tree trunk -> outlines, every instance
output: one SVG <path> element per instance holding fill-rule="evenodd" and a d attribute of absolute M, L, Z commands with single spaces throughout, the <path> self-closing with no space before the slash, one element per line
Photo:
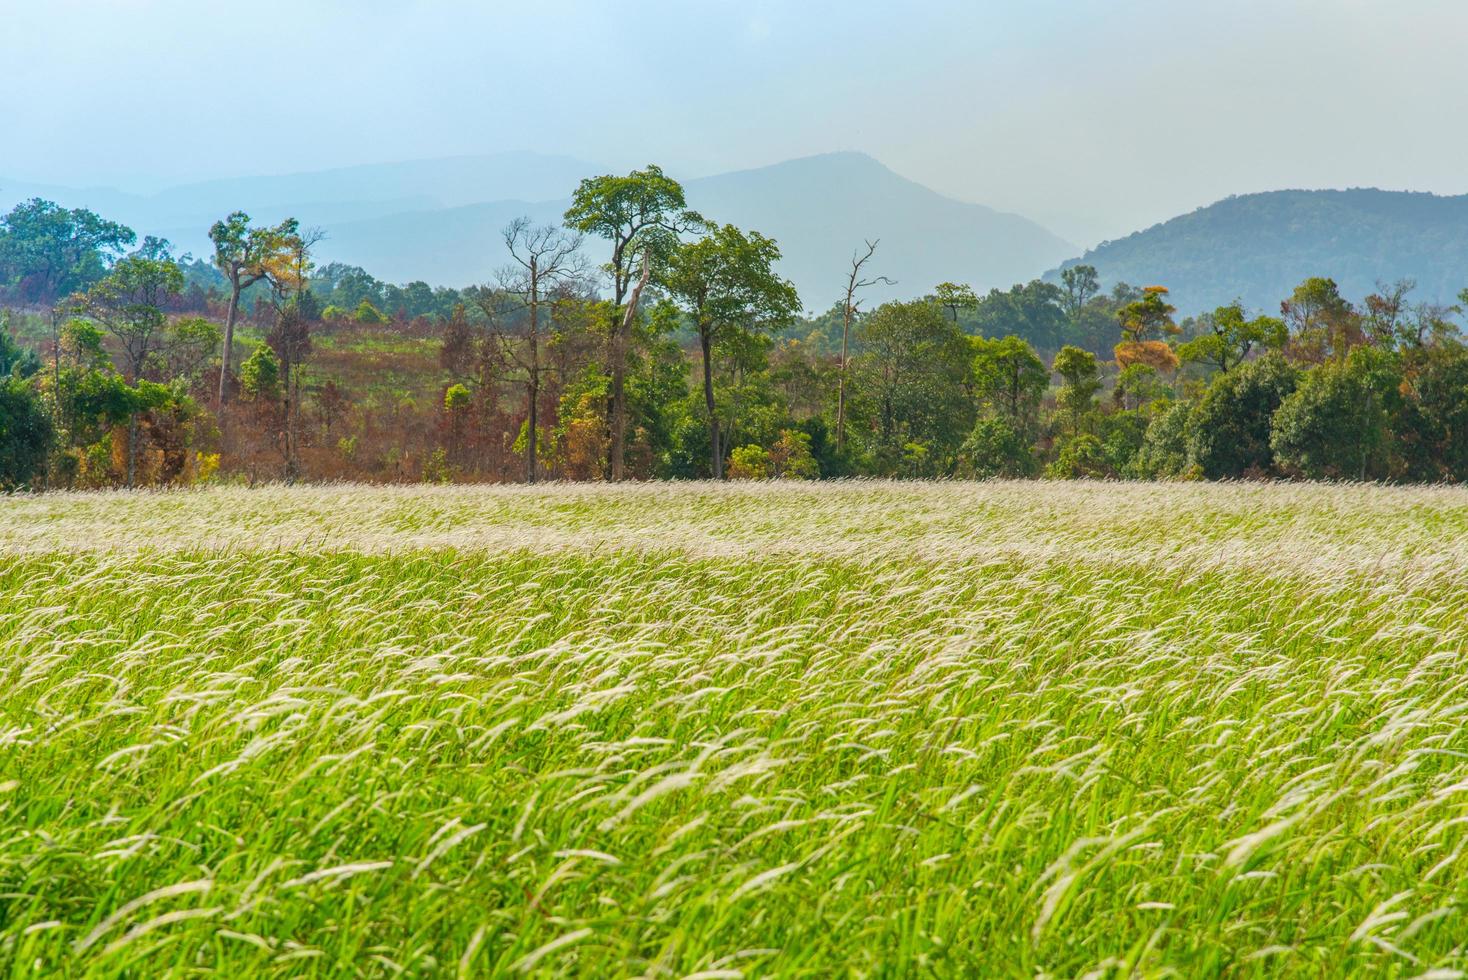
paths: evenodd
<path fill-rule="evenodd" d="M 232 282 L 231 300 L 228 308 L 225 326 L 217 400 L 219 405 L 224 405 L 226 398 L 226 387 L 232 353 L 233 337 L 241 291 L 237 280 Z"/>
<path fill-rule="evenodd" d="M 297 369 L 292 372 L 289 387 L 286 420 L 287 467 L 286 478 L 287 484 L 294 484 L 299 477 L 300 471 L 298 456 L 298 429 L 300 401 L 300 373 Z"/>
<path fill-rule="evenodd" d="M 138 414 L 134 412 L 129 415 L 126 475 L 126 486 L 130 488 L 134 487 L 136 476 L 136 465 L 138 434 Z"/>
<path fill-rule="evenodd" d="M 529 367 L 527 421 L 527 443 L 525 465 L 525 483 L 535 484 L 537 476 L 539 371 L 538 332 L 538 279 L 535 264 L 532 259 L 530 290 Z"/>
<path fill-rule="evenodd" d="M 850 297 L 848 293 L 848 299 L 844 312 L 841 356 L 839 369 L 838 392 L 838 407 L 836 425 L 836 447 L 838 455 L 844 451 L 845 443 L 845 393 L 848 356 L 848 345 L 851 316 Z"/>
<path fill-rule="evenodd" d="M 639 279 L 632 289 L 620 327 L 615 333 L 613 342 L 612 389 L 611 407 L 612 423 L 609 475 L 612 483 L 623 480 L 626 421 L 625 374 L 627 348 L 641 295 L 650 278 L 650 256 L 644 252 L 642 272 Z"/>
<path fill-rule="evenodd" d="M 712 380 L 711 347 L 711 337 L 706 327 L 701 327 L 700 331 L 703 371 L 703 386 L 706 408 L 708 412 L 712 477 L 717 480 L 723 479 L 723 456 L 720 444 L 720 427 L 715 405 Z"/>

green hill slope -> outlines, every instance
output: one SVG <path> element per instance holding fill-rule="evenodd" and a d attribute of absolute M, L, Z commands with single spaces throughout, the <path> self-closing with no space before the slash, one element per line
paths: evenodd
<path fill-rule="evenodd" d="M 1211 309 L 1239 297 L 1252 308 L 1273 309 L 1300 281 L 1311 276 L 1332 276 L 1349 298 L 1358 299 L 1374 290 L 1377 282 L 1411 278 L 1418 282 L 1417 299 L 1450 302 L 1468 283 L 1468 196 L 1446 197 L 1431 194 L 1358 189 L 1309 191 L 1289 190 L 1232 197 L 1118 240 L 1103 243 L 1066 266 L 1082 262 L 1095 265 L 1106 283 L 1167 284 L 1179 308 L 1187 312 Z"/>

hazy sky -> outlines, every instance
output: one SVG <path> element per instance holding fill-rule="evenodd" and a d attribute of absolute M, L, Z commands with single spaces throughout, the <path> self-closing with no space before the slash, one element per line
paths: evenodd
<path fill-rule="evenodd" d="M 652 161 L 690 177 L 838 149 L 862 150 L 945 194 L 1029 215 L 1080 244 L 1119 235 L 1232 193 L 1287 187 L 1376 186 L 1460 193 L 1468 190 L 1468 0 L 624 0 L 253 0 L 248 5 L 186 0 L 0 0 L 0 28 L 6 37 L 0 91 L 0 173 L 16 179 L 142 187 L 205 177 L 287 172 L 347 164 L 517 149 L 564 153 L 619 168 Z"/>

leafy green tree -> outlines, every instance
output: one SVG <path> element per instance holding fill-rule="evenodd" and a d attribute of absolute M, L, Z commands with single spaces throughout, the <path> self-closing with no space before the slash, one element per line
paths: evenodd
<path fill-rule="evenodd" d="M 974 423 L 975 407 L 964 391 L 972 377 L 972 353 L 966 337 L 930 302 L 887 303 L 875 310 L 859 327 L 858 379 L 870 414 L 871 433 L 879 470 L 886 475 L 921 471 L 939 474 L 951 473 L 957 462 L 957 452 Z"/>
<path fill-rule="evenodd" d="M 123 374 L 132 383 L 142 376 L 150 356 L 162 347 L 167 319 L 161 306 L 182 291 L 184 277 L 178 266 L 167 257 L 158 258 L 134 254 L 120 259 L 105 276 L 81 298 L 81 307 L 119 341 L 123 355 Z"/>
<path fill-rule="evenodd" d="M 182 380 L 191 387 L 201 379 L 205 369 L 221 343 L 222 333 L 218 325 L 203 316 L 187 316 L 178 319 L 168 326 L 163 344 L 163 352 L 167 359 L 166 370 L 167 377 Z"/>
<path fill-rule="evenodd" d="M 1280 464 L 1309 478 L 1368 480 L 1383 479 L 1390 475 L 1391 438 L 1390 419 L 1401 381 L 1397 359 L 1392 354 L 1366 346 L 1353 349 L 1344 360 L 1333 360 L 1305 373 L 1294 392 L 1284 399 L 1273 419 L 1271 446 Z"/>
<path fill-rule="evenodd" d="M 1187 427 L 1193 407 L 1185 402 L 1177 402 L 1156 416 L 1148 427 L 1136 463 L 1136 474 L 1147 479 L 1170 478 L 1187 475 L 1191 466 L 1188 452 Z"/>
<path fill-rule="evenodd" d="M 119 341 L 123 354 L 123 374 L 128 384 L 139 385 L 151 356 L 162 348 L 165 337 L 166 318 L 161 305 L 183 289 L 183 273 L 164 251 L 150 249 L 121 258 L 107 274 L 82 297 L 81 307 Z M 133 487 L 136 482 L 140 435 L 138 410 L 129 415 L 126 473 L 126 486 Z"/>
<path fill-rule="evenodd" d="M 1106 462 L 1107 476 L 1134 477 L 1140 475 L 1142 454 L 1145 444 L 1146 434 L 1154 415 L 1148 410 L 1120 410 L 1100 415 L 1097 433 Z"/>
<path fill-rule="evenodd" d="M 1144 287 L 1141 297 L 1123 307 L 1118 314 L 1123 335 L 1128 342 L 1139 342 L 1162 338 L 1179 331 L 1173 319 L 1176 309 L 1167 300 L 1169 290 L 1161 286 Z"/>
<path fill-rule="evenodd" d="M 1075 325 L 1084 307 L 1100 292 L 1099 276 L 1096 268 L 1091 265 L 1081 264 L 1062 269 L 1061 280 L 1062 291 L 1060 305 L 1067 318 Z"/>
<path fill-rule="evenodd" d="M 1395 453 L 1399 455 L 1402 475 L 1412 480 L 1468 482 L 1468 348 L 1454 340 L 1428 346 L 1403 348 L 1404 389 L 1408 395 L 1398 418 L 1393 420 Z"/>
<path fill-rule="evenodd" d="M 34 351 L 21 346 L 14 338 L 11 328 L 11 314 L 9 310 L 0 310 L 0 377 L 12 376 L 29 377 L 40 371 L 40 361 Z"/>
<path fill-rule="evenodd" d="M 1159 401 L 1171 399 L 1173 389 L 1160 377 L 1156 368 L 1149 364 L 1137 363 L 1124 366 L 1118 373 L 1112 399 L 1121 409 L 1129 411 L 1143 409 Z"/>
<path fill-rule="evenodd" d="M 290 264 L 293 252 L 300 241 L 299 225 L 295 219 L 288 219 L 273 227 L 251 227 L 249 215 L 238 210 L 210 227 L 209 236 L 214 246 L 213 262 L 228 282 L 230 294 L 224 331 L 217 401 L 222 405 L 226 399 L 234 335 L 241 295 L 248 288 L 275 275 L 283 275 Z"/>
<path fill-rule="evenodd" d="M 42 472 L 54 435 L 52 423 L 34 386 L 18 377 L 2 377 L 0 381 L 0 491 L 32 486 L 33 479 Z"/>
<path fill-rule="evenodd" d="M 1052 364 L 1052 371 L 1062 377 L 1062 384 L 1056 398 L 1056 405 L 1065 431 L 1073 437 L 1087 429 L 1097 408 L 1096 397 L 1102 386 L 1097 359 L 1093 353 L 1067 344 L 1059 350 Z"/>
<path fill-rule="evenodd" d="M 1015 286 L 1008 291 L 992 290 L 980 301 L 975 311 L 974 321 L 980 335 L 988 337 L 1017 336 L 1039 349 L 1058 350 L 1064 343 L 1068 320 L 1061 306 L 1063 295 L 1058 286 L 1038 280 Z"/>
<path fill-rule="evenodd" d="M 65 209 L 52 202 L 35 198 L 18 205 L 0 219 L 0 288 L 13 289 L 20 302 L 48 304 L 72 293 L 87 289 L 106 273 L 108 263 L 136 240 L 135 232 L 123 225 L 103 219 L 87 209 Z"/>
<path fill-rule="evenodd" d="M 694 325 L 702 357 L 703 391 L 709 429 L 711 472 L 716 480 L 723 476 L 723 447 L 714 392 L 713 348 L 732 342 L 740 332 L 773 330 L 793 322 L 799 311 L 799 301 L 793 284 L 777 275 L 773 267 L 781 255 L 775 242 L 755 232 L 745 233 L 731 225 L 710 228 L 703 238 L 678 246 L 669 255 L 661 284 L 678 300 Z"/>
<path fill-rule="evenodd" d="M 1049 385 L 1050 372 L 1031 346 L 1019 337 L 1009 336 L 1001 338 L 974 338 L 973 378 L 975 394 L 981 404 L 991 413 L 1003 414 L 1018 432 L 1032 432 L 1037 423 L 1040 403 Z"/>
<path fill-rule="evenodd" d="M 1250 320 L 1239 301 L 1218 308 L 1202 320 L 1208 332 L 1178 346 L 1177 354 L 1182 363 L 1198 363 L 1225 373 L 1243 363 L 1253 350 L 1278 350 L 1283 348 L 1288 338 L 1288 328 L 1282 319 L 1262 315 Z"/>
<path fill-rule="evenodd" d="M 59 332 L 58 355 L 70 366 L 89 370 L 103 368 L 110 363 L 103 345 L 105 335 L 93 322 L 82 318 L 73 318 L 65 323 Z"/>
<path fill-rule="evenodd" d="M 1334 279 L 1314 277 L 1303 282 L 1281 306 L 1283 317 L 1291 333 L 1288 350 L 1292 358 L 1316 365 L 1330 359 L 1343 360 L 1351 350 L 1365 342 L 1361 317 L 1352 305 L 1342 297 Z"/>
<path fill-rule="evenodd" d="M 613 248 L 605 269 L 612 283 L 612 301 L 608 311 L 608 324 L 610 375 L 609 382 L 610 480 L 621 480 L 625 462 L 628 409 L 626 387 L 629 350 L 640 290 L 652 268 L 676 248 L 680 232 L 702 224 L 702 219 L 687 209 L 683 187 L 654 164 L 623 176 L 606 175 L 582 180 L 563 219 L 575 231 L 607 239 Z M 644 272 L 639 279 L 639 264 Z"/>
<path fill-rule="evenodd" d="M 949 282 L 939 283 L 935 289 L 934 298 L 938 305 L 947 312 L 955 324 L 959 323 L 960 313 L 974 310 L 979 306 L 979 300 L 971 286 Z"/>
<path fill-rule="evenodd" d="M 382 325 L 390 322 L 387 316 L 379 311 L 369 300 L 363 299 L 352 313 L 353 322 L 366 325 Z"/>
<path fill-rule="evenodd" d="M 1238 478 L 1248 472 L 1265 473 L 1273 471 L 1275 459 L 1271 444 L 1272 419 L 1281 405 L 1296 389 L 1299 372 L 1279 353 L 1271 353 L 1228 372 L 1218 374 L 1189 417 L 1186 429 L 1189 464 L 1197 466 L 1206 479 Z"/>

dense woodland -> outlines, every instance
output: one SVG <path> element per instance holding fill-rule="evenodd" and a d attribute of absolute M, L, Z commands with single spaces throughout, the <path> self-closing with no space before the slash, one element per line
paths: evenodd
<path fill-rule="evenodd" d="M 237 211 L 211 227 L 212 255 L 190 256 L 91 212 L 33 199 L 0 219 L 0 486 L 11 489 L 177 486 L 220 480 L 508 481 L 685 478 L 1306 478 L 1454 482 L 1468 479 L 1468 354 L 1460 335 L 1461 307 L 1415 302 L 1410 280 L 1385 285 L 1354 303 L 1328 278 L 1305 279 L 1267 313 L 1230 302 L 1203 316 L 1179 318 L 1163 285 L 1101 287 L 1094 266 L 1073 265 L 1054 283 L 1035 281 L 980 296 L 967 286 L 943 282 L 922 298 L 873 306 L 863 295 L 883 279 L 881 243 L 856 243 L 847 277 L 823 297 L 801 297 L 779 273 L 779 243 L 688 210 L 682 187 L 655 167 L 582 181 L 560 226 L 514 221 L 502 232 L 513 262 L 463 290 L 383 283 L 361 268 L 315 262 L 320 236 L 293 220 L 266 227 Z"/>

